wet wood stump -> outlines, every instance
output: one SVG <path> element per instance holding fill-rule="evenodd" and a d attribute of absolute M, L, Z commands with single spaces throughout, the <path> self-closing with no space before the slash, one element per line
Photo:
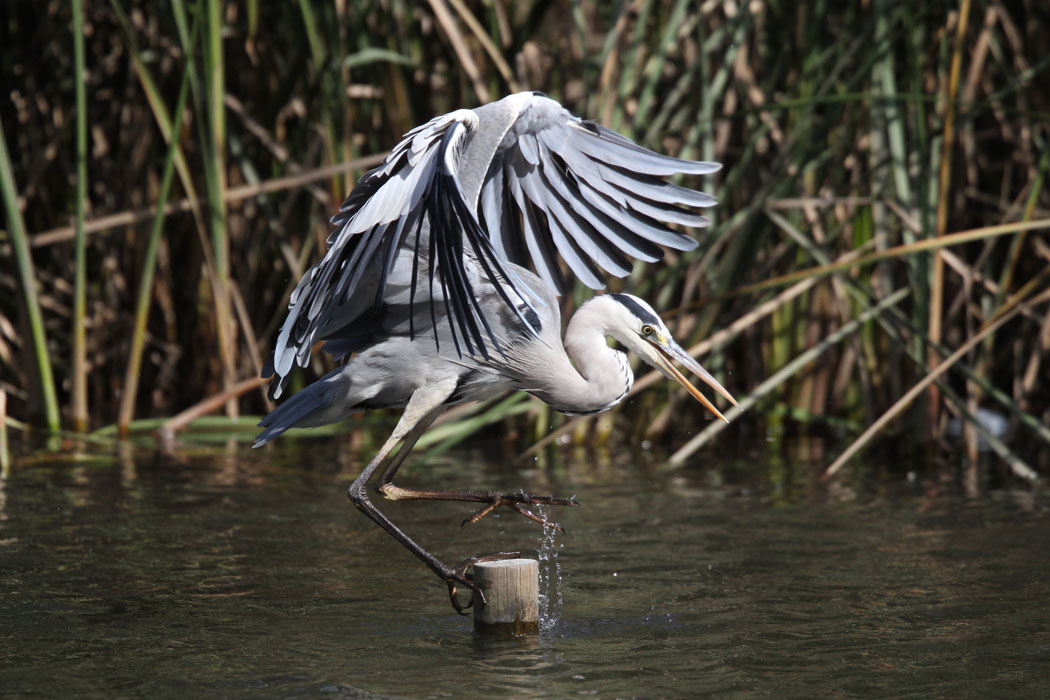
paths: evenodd
<path fill-rule="evenodd" d="M 516 637 L 537 635 L 539 631 L 539 601 L 538 564 L 536 560 L 520 558 L 480 562 L 473 566 L 474 581 L 484 594 L 485 602 L 481 603 L 480 596 L 474 593 L 474 628 L 477 633 L 509 637 Z"/>

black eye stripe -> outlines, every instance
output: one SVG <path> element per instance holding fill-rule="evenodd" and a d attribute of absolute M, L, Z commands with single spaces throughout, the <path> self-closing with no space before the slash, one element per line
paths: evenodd
<path fill-rule="evenodd" d="M 651 325 L 654 329 L 660 327 L 660 322 L 658 318 L 638 304 L 633 298 L 628 295 L 617 293 L 612 293 L 605 295 L 612 298 L 623 305 L 634 315 L 645 324 Z"/>

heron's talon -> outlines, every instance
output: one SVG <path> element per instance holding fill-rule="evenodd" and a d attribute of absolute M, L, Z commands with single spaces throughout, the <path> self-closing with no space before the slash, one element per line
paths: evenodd
<path fill-rule="evenodd" d="M 473 594 L 477 594 L 483 606 L 486 602 L 484 594 L 473 582 L 473 576 L 467 571 L 477 563 L 482 562 L 520 557 L 520 552 L 499 552 L 492 554 L 468 558 L 444 572 L 443 577 L 448 585 L 450 601 L 456 612 L 462 615 L 467 615 L 469 610 L 474 604 Z M 471 601 L 462 606 L 457 598 L 457 584 L 462 585 L 471 591 Z"/>
<path fill-rule="evenodd" d="M 564 533 L 565 529 L 557 523 L 546 519 L 525 508 L 525 505 L 575 506 L 580 505 L 575 496 L 568 498 L 549 496 L 537 496 L 522 492 L 516 493 L 502 493 L 496 492 L 491 495 L 491 499 L 488 504 L 471 515 L 461 523 L 461 527 L 468 524 L 472 525 L 502 506 L 510 508 L 521 515 L 544 526 L 552 526 Z"/>
<path fill-rule="evenodd" d="M 461 605 L 457 598 L 457 582 L 451 580 L 447 582 L 450 601 L 452 606 L 458 614 L 463 615 L 469 614 L 467 611 L 472 607 L 474 602 L 473 593 L 476 592 L 481 598 L 484 605 L 484 596 L 480 591 L 476 589 L 468 582 L 463 581 L 464 585 L 472 592 L 469 602 L 465 605 Z"/>
<path fill-rule="evenodd" d="M 459 615 L 468 615 L 467 611 L 473 606 L 473 595 L 476 591 L 484 604 L 484 594 L 474 586 L 471 575 L 467 573 L 467 569 L 473 564 L 473 560 L 468 559 L 451 569 L 445 576 L 449 592 L 450 603 Z M 460 604 L 457 597 L 458 585 L 462 585 L 471 592 L 470 600 L 464 605 Z"/>
<path fill-rule="evenodd" d="M 457 613 L 465 616 L 469 614 L 469 610 L 473 605 L 473 593 L 469 602 L 465 605 L 460 604 L 457 599 L 457 588 L 453 583 L 448 585 L 449 589 L 449 597 L 452 606 Z"/>
<path fill-rule="evenodd" d="M 564 528 L 558 523 L 537 515 L 531 511 L 518 504 L 508 504 L 509 507 L 523 516 L 538 523 L 545 528 L 548 527 L 552 527 L 560 531 L 564 534 L 565 532 Z"/>
<path fill-rule="evenodd" d="M 461 527 L 465 526 L 468 523 L 472 525 L 492 512 L 501 505 L 504 505 L 495 497 L 492 502 L 476 512 L 463 521 Z"/>

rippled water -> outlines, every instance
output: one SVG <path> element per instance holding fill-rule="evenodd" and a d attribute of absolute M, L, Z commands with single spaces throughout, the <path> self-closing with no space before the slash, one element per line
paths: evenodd
<path fill-rule="evenodd" d="M 1050 530 L 1045 496 L 1001 493 L 970 502 L 904 490 L 893 495 L 772 483 L 764 466 L 718 465 L 662 473 L 657 460 L 576 455 L 544 469 L 515 470 L 499 459 L 464 452 L 410 468 L 406 485 L 520 488 L 578 496 L 583 506 L 553 513 L 569 532 L 555 540 L 561 576 L 561 618 L 537 640 L 496 640 L 473 635 L 470 620 L 453 614 L 441 583 L 348 504 L 344 490 L 360 461 L 320 442 L 288 441 L 274 449 L 98 455 L 87 461 L 41 457 L 19 463 L 0 491 L 0 696 L 56 697 L 117 695 L 256 697 L 687 697 L 692 696 L 1043 697 L 1050 686 Z M 545 541 L 541 527 L 506 513 L 460 530 L 467 509 L 457 504 L 399 503 L 380 505 L 409 532 L 448 560 L 515 547 L 534 557 Z"/>

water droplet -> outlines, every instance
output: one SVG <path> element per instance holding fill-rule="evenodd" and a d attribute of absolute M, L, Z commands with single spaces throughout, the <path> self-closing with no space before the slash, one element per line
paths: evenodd
<path fill-rule="evenodd" d="M 555 628 L 562 614 L 563 599 L 560 586 L 562 579 L 560 564 L 557 559 L 559 550 L 563 545 L 555 542 L 558 531 L 554 526 L 544 526 L 541 541 L 537 553 L 537 557 L 540 564 L 539 579 L 539 623 L 541 633 L 549 633 Z M 544 519 L 548 518 L 550 506 L 537 506 L 537 514 Z"/>

